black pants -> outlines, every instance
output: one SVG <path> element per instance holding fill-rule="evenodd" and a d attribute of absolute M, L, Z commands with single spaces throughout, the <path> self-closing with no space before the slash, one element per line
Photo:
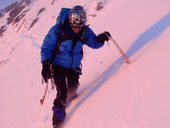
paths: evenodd
<path fill-rule="evenodd" d="M 61 104 L 61 102 L 65 102 L 66 104 L 67 96 L 67 92 L 68 88 L 78 88 L 79 84 L 79 77 L 80 73 L 73 69 L 67 69 L 62 67 L 58 65 L 54 65 L 52 66 L 53 72 L 53 76 L 57 91 L 57 94 L 53 104 L 54 104 L 54 108 L 55 106 L 57 107 L 61 107 L 59 106 L 64 107 Z"/>

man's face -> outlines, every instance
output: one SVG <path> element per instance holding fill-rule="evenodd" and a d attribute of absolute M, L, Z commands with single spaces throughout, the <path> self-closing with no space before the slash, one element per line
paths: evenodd
<path fill-rule="evenodd" d="M 74 33 L 78 33 L 81 29 L 82 28 L 78 28 L 72 27 L 72 28 L 74 32 Z"/>

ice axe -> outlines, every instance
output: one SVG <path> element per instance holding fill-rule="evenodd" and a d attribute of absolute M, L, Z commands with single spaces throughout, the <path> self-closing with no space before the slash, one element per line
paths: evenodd
<path fill-rule="evenodd" d="M 42 106 L 45 100 L 46 94 L 47 96 L 48 86 L 48 79 L 47 81 L 47 85 L 46 85 L 44 93 L 41 99 L 40 98 L 40 103 Z"/>
<path fill-rule="evenodd" d="M 123 51 L 117 43 L 111 36 L 106 33 L 105 33 L 110 40 L 114 43 L 120 52 L 121 54 L 124 58 L 126 63 L 130 63 L 130 61 L 128 57 Z"/>

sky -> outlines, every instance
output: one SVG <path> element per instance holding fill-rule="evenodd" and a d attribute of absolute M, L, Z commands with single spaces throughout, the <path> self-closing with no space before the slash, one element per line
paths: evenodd
<path fill-rule="evenodd" d="M 19 0 L 0 0 L 0 9 L 4 9 L 6 7 L 10 4 L 15 2 Z"/>
<path fill-rule="evenodd" d="M 83 5 L 87 11 L 88 19 L 88 23 L 95 33 L 99 34 L 105 31 L 109 31 L 113 38 L 124 52 L 130 58 L 130 63 L 125 63 L 121 54 L 115 45 L 111 40 L 99 49 L 91 49 L 85 46 L 84 57 L 82 61 L 83 69 L 83 75 L 80 76 L 80 86 L 78 92 L 79 97 L 72 102 L 66 110 L 67 116 L 62 128 L 170 128 L 170 85 L 170 59 L 168 58 L 170 54 L 170 4 L 170 0 L 163 1 L 161 0 L 107 0 L 101 0 L 105 3 L 103 9 L 99 11 L 95 10 L 97 4 L 100 0 L 78 0 L 57 0 L 52 3 L 48 0 L 40 0 L 29 6 L 31 10 L 27 12 L 26 16 L 17 24 L 10 24 L 5 32 L 3 37 L 0 37 L 0 128 L 52 128 L 52 104 L 57 91 L 51 89 L 51 84 L 49 84 L 49 89 L 44 104 L 41 106 L 39 102 L 43 95 L 46 85 L 41 82 L 42 78 L 41 73 L 42 66 L 40 62 L 40 48 L 44 38 L 48 31 L 55 23 L 59 12 L 62 7 L 72 7 L 77 4 Z M 39 10 L 45 6 L 45 11 L 38 15 L 39 21 L 28 31 L 33 19 L 35 19 Z M 9 13 L 0 19 L 0 26 L 5 24 Z"/>

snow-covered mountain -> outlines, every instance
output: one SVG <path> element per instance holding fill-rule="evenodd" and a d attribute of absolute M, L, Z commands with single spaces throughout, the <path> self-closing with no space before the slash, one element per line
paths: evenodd
<path fill-rule="evenodd" d="M 79 97 L 71 103 L 67 110 L 67 117 L 63 127 L 66 128 L 140 128 L 169 128 L 170 112 L 170 78 L 170 61 L 168 57 L 170 54 L 170 0 L 127 0 L 129 1 L 121 0 L 78 0 L 22 0 L 13 4 L 0 11 L 0 114 L 0 128 L 42 128 L 51 127 L 51 119 L 52 113 L 51 109 L 53 100 L 57 92 L 49 89 L 44 105 L 40 105 L 39 101 L 44 92 L 45 86 L 41 82 L 41 77 L 40 48 L 44 37 L 50 28 L 55 24 L 57 16 L 63 6 L 71 8 L 75 5 L 79 4 L 85 7 L 88 15 L 88 23 L 97 35 L 106 30 L 110 32 L 112 36 L 124 51 L 130 58 L 131 64 L 124 63 L 124 59 L 114 44 L 110 41 L 104 45 L 101 49 L 95 50 L 85 47 L 85 53 L 83 63 L 83 74 L 80 80 L 81 85 L 79 89 Z"/>

